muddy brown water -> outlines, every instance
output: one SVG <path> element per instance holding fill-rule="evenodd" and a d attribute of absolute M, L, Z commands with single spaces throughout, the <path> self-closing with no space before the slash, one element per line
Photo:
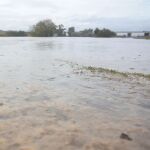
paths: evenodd
<path fill-rule="evenodd" d="M 67 61 L 78 63 L 82 65 L 89 65 L 90 61 L 90 57 L 84 56 L 94 56 L 91 51 L 98 47 L 108 50 L 107 45 L 97 44 L 102 42 L 106 43 L 106 39 L 96 39 L 95 44 L 86 46 L 85 40 L 94 42 L 94 39 L 70 38 L 72 39 L 64 38 L 0 38 L 0 114 L 0 150 L 61 150 L 146 150 L 150 150 L 150 80 L 140 77 L 131 78 L 118 75 L 103 73 L 94 73 L 86 71 L 82 71 L 72 65 L 68 64 Z M 146 56 L 137 61 L 138 65 L 134 62 L 134 66 L 137 71 L 142 72 L 142 67 L 148 74 L 150 69 L 146 66 L 141 65 L 150 63 Z M 112 42 L 120 42 L 127 47 L 126 43 L 130 43 L 129 49 L 134 47 L 135 43 L 131 44 L 135 40 L 129 39 L 124 41 L 124 39 L 112 39 Z M 143 41 L 143 49 L 148 48 L 147 41 L 139 40 L 141 47 Z M 126 134 L 133 140 L 121 139 L 120 137 L 122 133 Z M 96 66 L 98 65 L 98 60 L 95 56 L 95 65 L 92 59 L 91 63 Z M 80 49 L 79 53 L 74 51 L 78 47 L 80 43 Z M 99 62 L 99 67 L 104 67 L 105 61 L 103 65 Z M 131 66 L 123 68 L 129 71 Z M 112 67 L 116 65 L 114 60 Z M 87 54 L 85 50 L 88 46 Z M 97 50 L 96 54 L 101 54 Z M 120 56 L 117 55 L 116 61 Z M 73 54 L 67 50 L 73 51 Z M 127 58 L 128 54 L 123 56 Z M 80 53 L 83 48 L 82 55 Z M 122 63 L 122 67 L 126 64 Z M 135 51 L 134 53 L 139 53 Z M 77 42 L 82 41 L 81 43 Z"/>

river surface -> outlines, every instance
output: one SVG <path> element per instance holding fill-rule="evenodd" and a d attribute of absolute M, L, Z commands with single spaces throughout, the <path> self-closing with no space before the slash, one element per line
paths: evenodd
<path fill-rule="evenodd" d="M 0 150 L 66 150 L 150 150 L 150 80 L 142 77 L 124 77 L 120 75 L 111 74 L 106 72 L 100 73 L 94 73 L 87 70 L 83 70 L 78 66 L 90 66 L 107 68 L 125 72 L 135 72 L 139 73 L 150 74 L 150 41 L 141 39 L 101 38 L 32 38 L 27 37 L 23 38 L 0 38 Z M 127 137 L 121 138 L 120 136 L 123 132 L 133 140 L 129 140 Z"/>
<path fill-rule="evenodd" d="M 135 72 L 150 73 L 150 41 L 148 40 L 124 38 L 125 39 L 117 38 L 61 38 L 0 38 L 0 55 L 6 57 L 1 57 L 1 61 L 3 59 L 4 63 L 10 61 L 12 65 L 18 63 L 18 58 L 20 63 L 26 65 L 27 69 L 29 69 L 28 65 L 32 66 L 36 62 L 33 60 L 38 60 L 39 64 L 37 65 L 42 65 L 40 60 L 42 60 L 42 55 L 46 60 L 59 59 L 66 60 L 85 65 L 92 66 L 102 67 L 106 68 L 115 69 L 121 71 Z"/>

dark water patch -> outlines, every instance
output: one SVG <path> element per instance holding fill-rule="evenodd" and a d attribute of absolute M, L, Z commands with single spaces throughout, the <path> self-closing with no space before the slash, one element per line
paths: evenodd
<path fill-rule="evenodd" d="M 33 96 L 32 95 L 24 99 L 26 101 L 37 101 L 50 100 L 50 97 L 46 95 L 42 94 L 41 95 L 37 95 Z"/>
<path fill-rule="evenodd" d="M 135 68 L 128 68 L 131 70 L 135 70 Z"/>
<path fill-rule="evenodd" d="M 46 79 L 49 81 L 53 81 L 57 78 L 54 77 L 51 77 L 51 78 Z"/>
<path fill-rule="evenodd" d="M 3 121 L 16 118 L 17 117 L 18 117 L 17 111 L 11 111 L 11 112 L 3 114 L 0 114 L 0 121 Z"/>
<path fill-rule="evenodd" d="M 95 88 L 89 85 L 78 84 L 79 86 L 84 88 L 87 89 L 92 89 L 90 90 L 94 89 L 95 89 Z"/>
<path fill-rule="evenodd" d="M 5 100 L 5 102 L 14 103 L 12 102 L 18 99 L 18 96 L 3 96 L 0 98 Z"/>
<path fill-rule="evenodd" d="M 13 118 L 12 116 L 8 115 L 0 115 L 0 120 L 5 120 Z"/>
<path fill-rule="evenodd" d="M 63 111 L 58 109 L 54 107 L 49 107 L 46 111 L 52 116 L 59 120 L 67 121 L 69 118 L 65 115 Z"/>
<path fill-rule="evenodd" d="M 4 104 L 5 103 L 0 103 L 0 106 L 3 106 Z"/>
<path fill-rule="evenodd" d="M 146 109 L 149 109 L 150 111 L 150 103 L 145 103 L 147 102 L 139 104 L 140 106 Z"/>
<path fill-rule="evenodd" d="M 96 98 L 92 98 L 91 100 L 86 101 L 86 104 L 84 104 L 88 106 L 96 109 L 100 112 L 105 114 L 105 113 L 110 116 L 113 114 L 112 118 L 113 117 L 117 117 L 125 115 L 124 114 L 122 109 L 122 113 L 121 114 L 117 113 L 120 111 L 121 107 L 120 105 L 118 110 L 118 105 L 113 102 L 115 101 L 108 101 L 108 100 L 104 98 L 105 99 L 99 98 L 100 99 Z"/>
<path fill-rule="evenodd" d="M 16 150 L 20 149 L 21 144 L 17 143 L 15 143 L 11 145 L 8 147 L 8 150 Z"/>

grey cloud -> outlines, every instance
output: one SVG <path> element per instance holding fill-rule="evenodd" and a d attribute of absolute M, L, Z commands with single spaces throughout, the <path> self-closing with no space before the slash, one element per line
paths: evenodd
<path fill-rule="evenodd" d="M 0 29 L 28 29 L 32 25 L 41 19 L 45 19 L 50 18 L 57 24 L 61 23 L 68 27 L 73 25 L 80 29 L 88 27 L 106 27 L 111 28 L 115 30 L 130 30 L 134 29 L 141 30 L 148 30 L 150 25 L 150 0 L 0 0 Z"/>

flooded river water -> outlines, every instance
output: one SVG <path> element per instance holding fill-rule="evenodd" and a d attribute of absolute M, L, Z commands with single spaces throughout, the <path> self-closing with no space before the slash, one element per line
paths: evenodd
<path fill-rule="evenodd" d="M 100 67 L 112 69 L 122 72 L 134 72 L 150 74 L 150 40 L 127 39 L 113 38 L 114 39 L 84 38 L 0 38 L 0 150 L 82 150 L 150 150 L 150 79 L 139 76 L 126 77 L 121 75 L 105 72 L 98 73 L 87 70 L 82 70 L 82 66 L 87 66 Z M 119 136 L 124 133 L 125 137 Z"/>

